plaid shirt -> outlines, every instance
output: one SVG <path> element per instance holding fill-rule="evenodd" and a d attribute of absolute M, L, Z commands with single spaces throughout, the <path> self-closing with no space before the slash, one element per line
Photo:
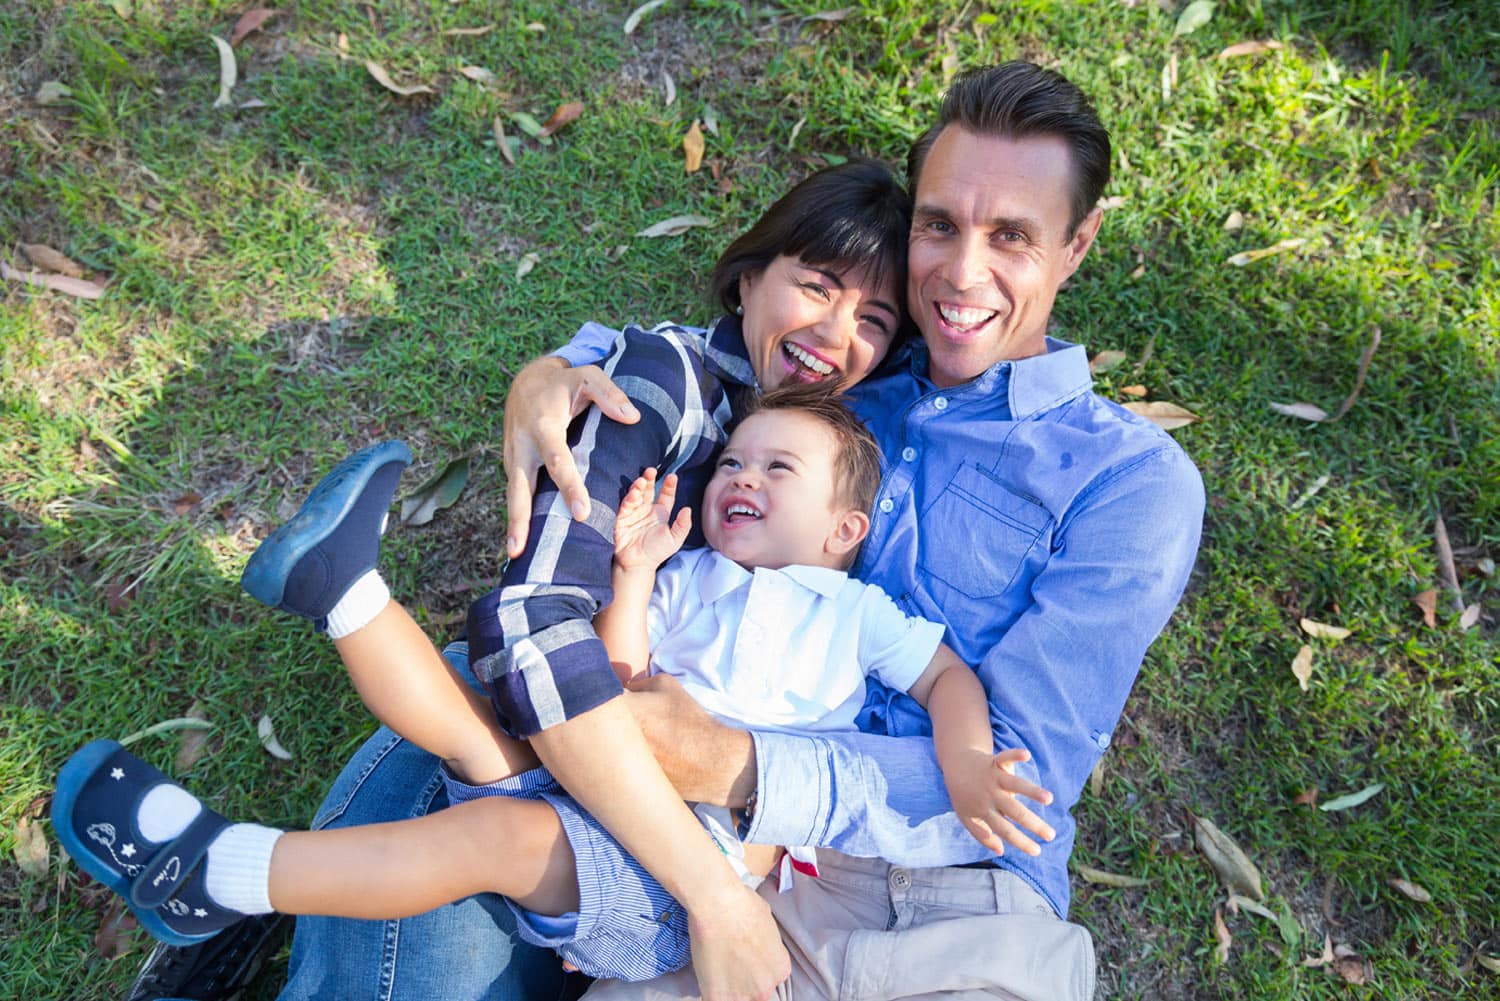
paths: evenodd
<path fill-rule="evenodd" d="M 591 408 L 568 432 L 572 453 L 592 502 L 588 522 L 574 522 L 560 492 L 544 473 L 537 494 L 525 553 L 506 567 L 499 586 L 470 605 L 467 629 L 475 672 L 486 689 L 503 729 L 523 738 L 584 713 L 621 693 L 623 688 L 591 623 L 595 613 L 610 601 L 614 519 L 619 502 L 635 478 L 648 466 L 680 476 L 676 507 L 697 506 L 712 469 L 711 460 L 727 438 L 735 386 L 752 391 L 756 385 L 737 317 L 725 316 L 706 331 L 665 324 L 648 331 L 627 326 L 601 366 L 638 408 L 642 418 L 636 425 L 620 425 Z"/>

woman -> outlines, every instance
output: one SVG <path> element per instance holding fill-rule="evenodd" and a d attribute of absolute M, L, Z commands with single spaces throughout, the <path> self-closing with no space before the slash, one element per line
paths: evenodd
<path fill-rule="evenodd" d="M 728 312 L 704 330 L 669 326 L 624 332 L 606 366 L 647 418 L 633 429 L 589 419 L 573 430 L 574 453 L 596 500 L 610 505 L 644 466 L 678 473 L 680 504 L 694 504 L 741 395 L 793 381 L 859 381 L 878 365 L 903 329 L 902 286 L 911 202 L 882 164 L 855 162 L 818 173 L 796 187 L 725 251 L 714 270 L 712 290 Z M 285 997 L 431 997 L 437 983 L 446 997 L 553 997 L 563 985 L 554 959 L 516 941 L 511 916 L 498 901 L 478 896 L 412 919 L 379 923 L 332 919 L 300 920 Z M 581 713 L 618 710 L 618 688 L 587 682 L 560 718 L 527 687 L 536 672 L 516 670 L 511 662 L 518 637 L 502 628 L 507 605 L 524 608 L 529 636 L 569 625 L 607 601 L 611 544 L 607 536 L 577 526 L 552 486 L 543 485 L 528 545 L 508 569 L 501 587 L 476 604 L 470 615 L 470 646 L 449 648 L 448 659 L 465 675 L 472 651 L 498 713 L 511 729 L 541 745 L 554 726 L 576 724 Z M 345 826 L 423 814 L 443 804 L 435 761 L 384 728 L 351 760 L 319 813 L 315 826 Z M 653 777 L 628 762 L 632 797 L 597 796 L 594 802 L 550 759 L 554 772 L 654 874 L 671 859 L 698 881 L 723 861 L 694 862 L 688 852 L 704 846 L 704 839 L 669 832 L 661 799 L 642 789 L 671 789 L 652 763 Z M 730 953 L 714 952 L 712 938 L 694 924 L 694 957 L 701 979 L 745 962 Z M 592 749 L 594 766 L 620 765 L 626 753 L 612 743 Z M 663 879 L 693 915 L 692 902 Z M 634 842 L 622 829 L 636 826 Z"/>

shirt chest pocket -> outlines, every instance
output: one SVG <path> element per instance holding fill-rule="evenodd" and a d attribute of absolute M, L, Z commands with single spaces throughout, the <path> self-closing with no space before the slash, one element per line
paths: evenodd
<path fill-rule="evenodd" d="M 920 544 L 919 566 L 927 576 L 971 599 L 990 599 L 1005 593 L 1022 569 L 1029 554 L 1050 536 L 1051 515 L 1040 505 L 1009 490 L 991 476 L 973 465 L 963 465 L 919 520 L 918 529 Z"/>

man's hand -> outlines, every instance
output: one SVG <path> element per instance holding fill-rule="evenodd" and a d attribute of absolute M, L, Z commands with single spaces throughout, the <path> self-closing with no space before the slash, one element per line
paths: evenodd
<path fill-rule="evenodd" d="M 619 569 L 630 572 L 654 571 L 681 548 L 689 533 L 691 525 L 691 511 L 685 507 L 674 521 L 671 514 L 674 505 L 678 479 L 675 473 L 663 478 L 660 493 L 653 498 L 657 469 L 648 467 L 635 481 L 619 505 L 614 526 L 615 546 L 614 562 Z"/>
<path fill-rule="evenodd" d="M 778 928 L 766 902 L 747 887 L 740 886 L 738 899 L 700 913 L 689 913 L 689 930 L 693 968 L 704 1001 L 765 1001 L 790 974 L 790 958 L 781 940 Z"/>
<path fill-rule="evenodd" d="M 983 845 L 998 855 L 1004 855 L 1006 842 L 1033 856 L 1041 854 L 1040 846 L 1019 828 L 1024 828 L 1048 842 L 1056 835 L 1054 830 L 1020 802 L 1018 797 L 1023 796 L 1044 804 L 1050 804 L 1053 797 L 1049 791 L 1014 775 L 1014 764 L 1031 759 L 1026 749 L 1008 749 L 992 756 L 979 753 L 968 759 L 955 775 L 944 775 L 955 811 L 967 830 Z"/>
<path fill-rule="evenodd" d="M 757 776 L 753 741 L 749 733 L 723 724 L 707 712 L 671 676 L 655 675 L 632 682 L 624 697 L 651 750 L 671 782 L 684 799 L 732 808 L 744 807 L 755 789 Z"/>
<path fill-rule="evenodd" d="M 559 489 L 576 521 L 586 520 L 590 506 L 589 496 L 567 445 L 567 428 L 573 419 L 595 404 L 607 418 L 633 425 L 640 415 L 623 392 L 596 366 L 569 367 L 564 360 L 548 356 L 530 362 L 514 377 L 504 408 L 502 457 L 507 481 L 507 552 L 512 559 L 524 551 L 539 471 L 544 465 Z"/>

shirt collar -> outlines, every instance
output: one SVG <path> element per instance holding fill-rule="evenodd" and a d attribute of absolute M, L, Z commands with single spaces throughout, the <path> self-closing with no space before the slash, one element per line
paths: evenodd
<path fill-rule="evenodd" d="M 708 564 L 699 580 L 699 591 L 704 604 L 715 603 L 751 581 L 752 573 L 716 551 L 710 550 L 706 554 Z M 756 573 L 779 575 L 806 590 L 827 598 L 835 597 L 849 578 L 846 572 L 822 567 L 799 565 L 790 565 L 777 571 L 760 568 Z"/>
<path fill-rule="evenodd" d="M 705 338 L 704 363 L 709 372 L 722 380 L 756 388 L 757 382 L 744 341 L 740 317 L 727 313 L 715 320 L 708 329 Z"/>
<path fill-rule="evenodd" d="M 1011 420 L 1021 420 L 1050 409 L 1089 390 L 1092 386 L 1086 349 L 1080 346 L 1048 336 L 1046 353 L 1019 359 L 1001 361 L 970 382 L 954 388 L 955 392 L 989 394 L 1006 393 Z M 910 370 L 926 390 L 930 391 L 936 388 L 928 376 L 928 353 L 925 345 L 917 338 L 910 347 Z"/>

